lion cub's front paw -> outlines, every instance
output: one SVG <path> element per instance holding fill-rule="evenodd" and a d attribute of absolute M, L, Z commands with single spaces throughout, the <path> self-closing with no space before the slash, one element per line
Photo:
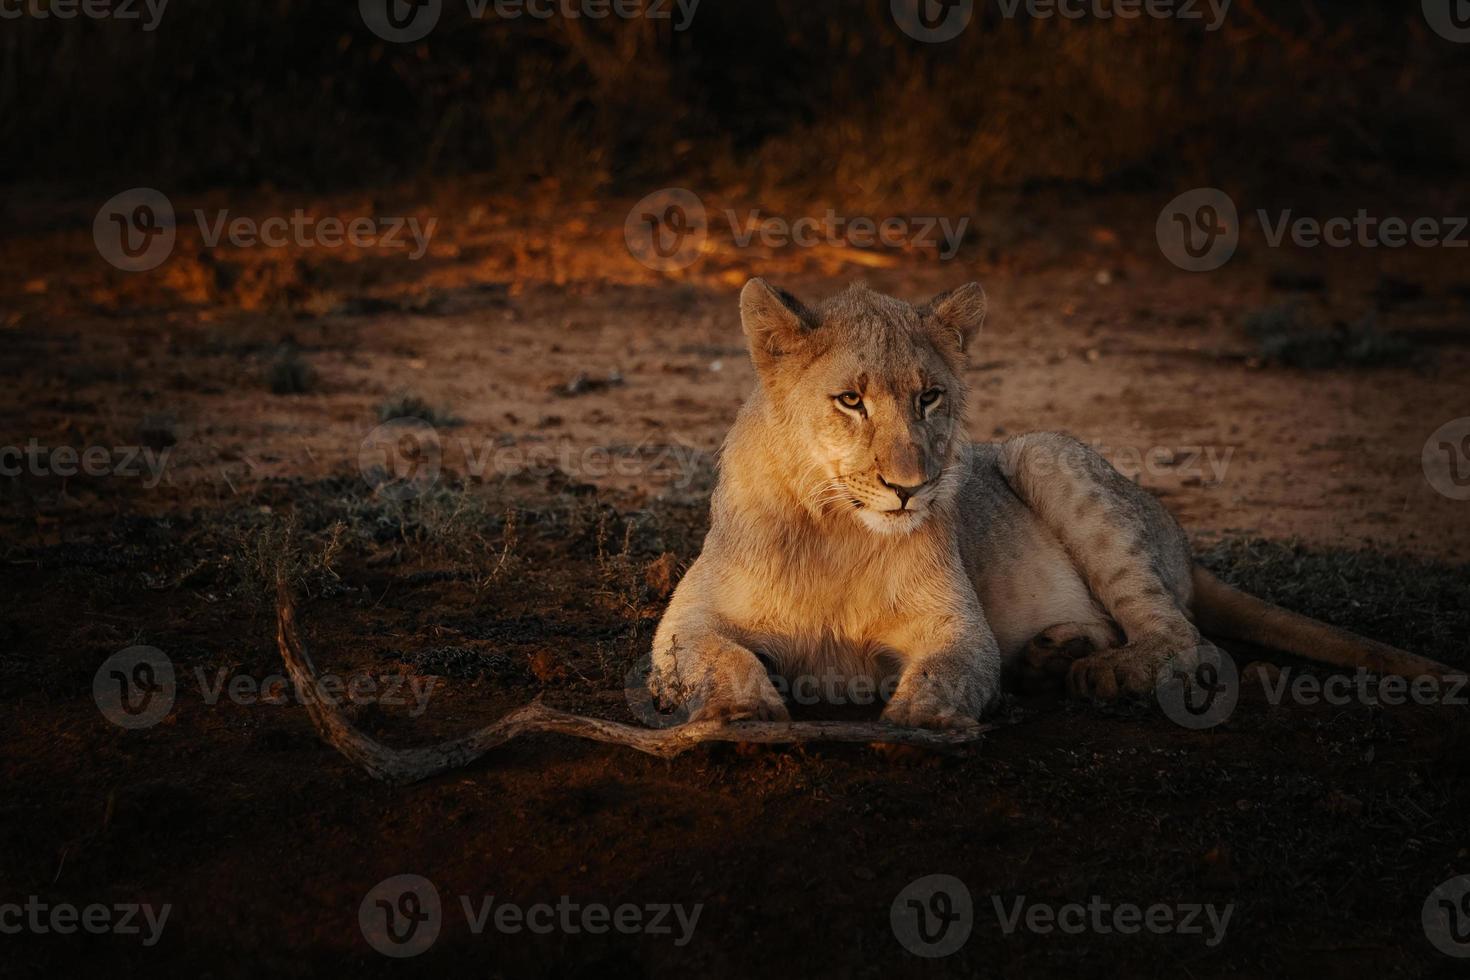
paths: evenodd
<path fill-rule="evenodd" d="M 882 714 L 882 721 L 895 725 L 936 729 L 959 729 L 979 726 L 978 720 L 962 710 L 937 703 L 912 700 L 900 700 L 895 697 Z"/>
<path fill-rule="evenodd" d="M 749 695 L 717 694 L 703 701 L 694 711 L 689 722 L 728 722 L 752 720 L 757 721 L 790 722 L 790 715 L 788 710 L 773 687 L 768 691 L 755 693 Z"/>
<path fill-rule="evenodd" d="M 937 664 L 938 669 L 930 668 L 911 669 L 902 679 L 882 716 L 883 721 L 897 725 L 938 729 L 949 729 L 973 727 L 979 724 L 978 719 L 997 702 L 1000 692 L 998 683 L 985 674 L 967 669 L 945 670 Z"/>

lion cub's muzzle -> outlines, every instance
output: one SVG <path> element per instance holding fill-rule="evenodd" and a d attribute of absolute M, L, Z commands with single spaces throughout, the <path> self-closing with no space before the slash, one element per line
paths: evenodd
<path fill-rule="evenodd" d="M 903 485 L 889 481 L 880 474 L 877 477 L 879 483 L 888 489 L 898 500 L 898 510 L 907 509 L 909 501 L 919 496 L 933 481 L 928 480 L 914 485 Z"/>

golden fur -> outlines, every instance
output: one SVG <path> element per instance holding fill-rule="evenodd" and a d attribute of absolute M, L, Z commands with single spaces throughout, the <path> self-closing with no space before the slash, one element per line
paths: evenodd
<path fill-rule="evenodd" d="M 851 692 L 855 678 L 888 688 L 884 719 L 897 724 L 955 728 L 972 724 L 998 698 L 1003 664 L 1028 681 L 1065 680 L 1076 694 L 1110 697 L 1153 690 L 1162 669 L 1191 668 L 1203 643 L 1195 624 L 1195 591 L 1200 582 L 1211 607 L 1207 612 L 1232 636 L 1264 636 L 1261 623 L 1284 623 L 1194 568 L 1186 535 L 1153 497 L 1071 436 L 1033 432 L 1001 444 L 970 444 L 963 431 L 965 350 L 986 320 L 986 293 L 972 283 L 917 307 L 857 286 L 811 310 L 785 292 L 753 279 L 742 292 L 742 321 L 760 384 L 743 407 L 722 448 L 720 479 L 711 501 L 711 528 L 699 557 L 679 584 L 653 641 L 653 684 L 663 699 L 684 704 L 694 719 L 784 719 L 789 716 L 773 677 L 791 685 L 792 690 L 829 689 L 833 678 Z M 1271 633 L 1282 648 L 1312 656 L 1328 627 L 1293 622 Z M 1371 648 L 1378 662 L 1429 670 L 1419 658 L 1384 661 L 1385 652 L 1403 653 L 1338 631 L 1337 663 Z"/>

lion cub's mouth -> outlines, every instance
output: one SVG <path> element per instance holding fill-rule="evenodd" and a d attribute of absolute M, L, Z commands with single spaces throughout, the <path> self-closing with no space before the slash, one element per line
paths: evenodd
<path fill-rule="evenodd" d="M 873 513 L 879 514 L 885 517 L 894 518 L 904 516 L 910 516 L 919 512 L 919 508 L 912 508 L 905 506 L 904 507 L 889 509 L 873 509 Z M 850 498 L 850 502 L 854 509 L 865 509 L 866 505 L 861 501 L 855 498 Z"/>

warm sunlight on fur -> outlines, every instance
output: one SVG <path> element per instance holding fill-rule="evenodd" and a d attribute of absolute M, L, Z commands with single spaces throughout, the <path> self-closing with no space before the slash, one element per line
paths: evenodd
<path fill-rule="evenodd" d="M 986 293 L 972 283 L 916 307 L 858 285 L 813 309 L 757 278 L 741 294 L 741 318 L 760 382 L 726 438 L 705 548 L 677 588 L 654 639 L 652 683 L 664 701 L 686 704 L 694 719 L 787 719 L 788 709 L 771 676 L 795 685 L 825 678 L 859 679 L 890 695 L 882 717 L 897 724 L 945 728 L 972 725 L 999 696 L 1002 664 L 1029 681 L 1067 684 L 1074 693 L 1105 698 L 1150 692 L 1168 671 L 1193 669 L 1206 645 L 1195 620 L 1217 631 L 1336 663 L 1368 663 L 1412 676 L 1441 666 L 1279 610 L 1229 589 L 1195 566 L 1186 535 L 1164 507 L 1090 448 L 1064 433 L 1030 433 L 996 444 L 973 444 L 964 434 L 966 352 L 987 317 Z"/>
<path fill-rule="evenodd" d="M 763 284 L 748 291 L 742 301 L 758 366 L 763 365 L 772 383 L 764 387 L 772 403 L 771 437 L 789 446 L 804 447 L 808 465 L 791 470 L 789 478 L 808 510 L 820 521 L 836 514 L 853 516 L 861 526 L 881 534 L 906 534 L 920 527 L 932 508 L 949 505 L 956 489 L 954 452 L 965 440 L 958 413 L 964 403 L 963 381 L 959 370 L 966 333 L 906 304 L 856 286 L 823 308 L 824 330 L 811 336 L 814 314 L 788 295 L 770 292 Z M 984 316 L 985 296 L 977 285 L 947 300 L 977 326 Z M 787 357 L 801 347 L 801 357 Z"/>

